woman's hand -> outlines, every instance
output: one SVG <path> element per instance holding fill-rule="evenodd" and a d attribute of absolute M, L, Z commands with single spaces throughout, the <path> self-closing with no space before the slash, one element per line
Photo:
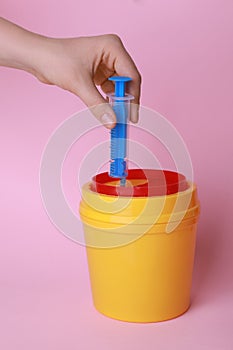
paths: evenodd
<path fill-rule="evenodd" d="M 119 37 L 115 35 L 101 35 L 103 36 L 74 38 L 68 39 L 48 39 L 43 51 L 35 64 L 36 71 L 35 74 L 39 80 L 45 83 L 56 85 L 75 94 L 80 97 L 87 106 L 92 108 L 93 113 L 101 123 L 110 128 L 114 126 L 116 119 L 113 111 L 99 92 L 96 86 L 100 86 L 104 93 L 114 92 L 114 87 L 112 82 L 108 81 L 108 78 L 113 75 L 129 76 L 133 79 L 129 84 L 128 92 L 135 96 L 134 103 L 139 105 L 141 77 L 133 61 L 125 49 Z M 132 108 L 131 117 L 131 122 L 137 122 L 138 118 L 138 108 Z"/>
<path fill-rule="evenodd" d="M 114 87 L 112 82 L 107 80 L 111 75 L 128 76 L 132 78 L 127 91 L 135 97 L 132 105 L 130 118 L 132 122 L 138 122 L 138 108 L 140 97 L 140 93 L 141 77 L 132 59 L 124 47 L 119 37 L 113 34 L 90 37 L 84 37 L 61 39 L 49 38 L 28 31 L 12 23 L 0 18 L 0 65 L 8 66 L 25 70 L 35 75 L 41 82 L 58 86 L 73 93 L 81 98 L 84 103 L 90 108 L 97 119 L 107 127 L 111 128 L 115 125 L 116 119 L 114 112 L 95 86 L 100 86 L 104 93 L 114 92 Z"/>

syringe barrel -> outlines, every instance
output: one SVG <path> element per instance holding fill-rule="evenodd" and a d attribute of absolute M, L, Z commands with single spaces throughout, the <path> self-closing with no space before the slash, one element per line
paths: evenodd
<path fill-rule="evenodd" d="M 110 155 L 111 159 L 110 170 L 110 176 L 117 178 L 122 178 L 127 176 L 127 159 L 126 161 L 127 153 L 127 124 L 130 113 L 130 102 L 134 97 L 130 95 L 126 95 L 123 97 L 115 96 L 115 94 L 108 94 L 109 102 L 113 109 L 116 115 L 117 121 L 116 125 L 111 131 L 111 151 Z"/>

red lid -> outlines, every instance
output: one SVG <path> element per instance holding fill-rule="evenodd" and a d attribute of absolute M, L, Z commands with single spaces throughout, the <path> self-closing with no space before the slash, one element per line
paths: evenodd
<path fill-rule="evenodd" d="M 92 178 L 92 182 L 90 187 L 92 191 L 107 195 L 118 196 L 142 197 L 153 196 L 159 196 L 173 194 L 181 191 L 185 191 L 189 187 L 187 182 L 185 176 L 176 172 L 166 170 L 138 169 L 129 169 L 128 172 L 127 181 L 128 185 L 124 186 L 117 185 L 113 183 L 121 179 L 110 177 L 107 172 L 98 174 Z M 132 180 L 142 180 L 138 184 L 134 184 Z"/>

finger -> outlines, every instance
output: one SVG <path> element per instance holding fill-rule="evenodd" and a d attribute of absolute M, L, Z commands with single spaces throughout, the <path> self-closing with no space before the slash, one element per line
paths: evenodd
<path fill-rule="evenodd" d="M 126 91 L 130 92 L 128 93 L 134 96 L 134 100 L 131 101 L 131 108 L 130 115 L 130 119 L 133 123 L 137 123 L 139 118 L 139 114 L 140 96 L 141 78 L 140 76 L 135 76 L 129 84 L 128 86 L 128 90 Z"/>
<path fill-rule="evenodd" d="M 139 72 L 132 59 L 128 53 L 122 45 L 122 49 L 121 51 L 118 55 L 115 62 L 115 70 L 117 74 L 117 75 L 128 76 L 133 80 L 128 84 L 127 91 L 130 94 L 134 96 L 134 100 L 132 100 L 130 117 L 131 121 L 136 123 L 138 120 L 138 113 L 140 101 L 141 85 L 141 77 Z"/>
<path fill-rule="evenodd" d="M 114 83 L 112 81 L 106 80 L 101 84 L 101 87 L 102 91 L 106 94 L 113 93 L 114 91 Z"/>
<path fill-rule="evenodd" d="M 130 118 L 131 122 L 136 123 L 138 122 L 139 118 L 139 104 L 137 104 L 132 101 L 131 100 L 130 109 Z"/>
<path fill-rule="evenodd" d="M 116 122 L 116 117 L 114 112 L 110 106 L 99 92 L 95 85 L 94 84 L 91 79 L 92 78 L 86 77 L 87 78 L 83 79 L 81 84 L 80 85 L 80 81 L 78 87 L 73 92 L 81 98 L 82 100 L 90 109 L 93 114 L 106 128 L 111 129 L 115 126 Z"/>

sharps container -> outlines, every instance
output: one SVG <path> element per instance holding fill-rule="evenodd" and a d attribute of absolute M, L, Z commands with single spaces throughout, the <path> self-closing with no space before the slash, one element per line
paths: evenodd
<path fill-rule="evenodd" d="M 103 314 L 115 319 L 132 322 L 154 322 L 167 320 L 182 315 L 190 306 L 190 295 L 195 248 L 196 229 L 199 212 L 199 203 L 195 184 L 186 180 L 185 176 L 168 170 L 136 169 L 129 169 L 125 186 L 119 186 L 120 179 L 114 179 L 105 172 L 94 176 L 91 182 L 85 184 L 82 189 L 82 198 L 79 211 L 83 223 L 92 292 L 94 304 L 97 310 Z"/>

